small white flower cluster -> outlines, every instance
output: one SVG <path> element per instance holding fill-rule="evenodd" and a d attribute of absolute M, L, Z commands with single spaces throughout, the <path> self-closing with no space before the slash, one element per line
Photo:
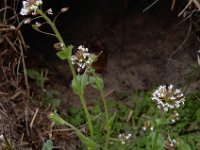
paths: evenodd
<path fill-rule="evenodd" d="M 182 103 L 184 106 L 185 98 L 183 94 L 180 89 L 174 89 L 173 85 L 163 85 L 165 86 L 161 86 L 153 93 L 152 100 L 156 102 L 157 103 L 157 107 L 162 110 L 166 112 L 168 112 L 169 109 L 178 109 Z"/>
<path fill-rule="evenodd" d="M 73 65 L 77 65 L 77 71 L 80 72 L 80 71 L 85 69 L 87 66 L 91 65 L 92 61 L 91 57 L 89 56 L 92 55 L 88 52 L 88 48 L 86 48 L 82 45 L 81 44 L 78 48 L 78 51 L 75 53 L 76 54 L 71 56 L 71 60 Z"/>
<path fill-rule="evenodd" d="M 127 134 L 119 134 L 118 139 L 119 137 L 120 142 L 123 144 L 125 144 L 127 140 L 131 138 L 132 134 L 128 133 L 130 134 L 125 135 Z"/>
<path fill-rule="evenodd" d="M 39 6 L 43 4 L 43 1 L 41 0 L 28 0 L 21 2 L 23 3 L 23 7 L 21 9 L 20 14 L 24 16 L 25 15 L 29 15 L 32 11 L 32 15 L 35 15 L 37 10 L 39 7 Z"/>
<path fill-rule="evenodd" d="M 146 121 L 144 124 L 143 128 L 141 128 L 145 131 L 148 129 L 150 129 L 152 132 L 154 129 L 153 125 L 152 127 L 152 122 L 150 121 Z"/>
<path fill-rule="evenodd" d="M 48 16 L 49 15 L 53 15 L 52 7 L 51 9 L 50 7 L 47 11 Z"/>
<path fill-rule="evenodd" d="M 172 146 L 172 147 L 176 145 L 177 143 L 178 142 L 174 139 L 170 141 L 170 146 Z"/>
<path fill-rule="evenodd" d="M 173 111 L 173 112 L 170 117 L 172 123 L 175 123 L 178 119 L 179 121 L 179 115 L 177 111 Z"/>
<path fill-rule="evenodd" d="M 171 139 L 170 135 L 169 137 L 168 135 L 168 140 L 171 147 L 176 146 L 177 142 L 178 143 L 176 139 Z"/>

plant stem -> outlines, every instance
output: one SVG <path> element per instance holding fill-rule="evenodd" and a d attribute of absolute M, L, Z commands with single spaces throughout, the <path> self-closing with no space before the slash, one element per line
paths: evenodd
<path fill-rule="evenodd" d="M 104 108 L 106 121 L 107 123 L 109 120 L 109 116 L 107 104 L 104 92 L 102 91 L 104 90 L 100 90 L 101 97 L 104 105 Z"/>
<path fill-rule="evenodd" d="M 110 127 L 109 122 L 110 124 L 109 120 L 109 116 L 107 104 L 104 92 L 103 93 L 103 89 L 101 89 L 100 92 L 101 96 L 104 106 L 105 115 L 106 121 L 106 127 L 107 133 L 106 134 L 105 145 L 104 150 L 107 150 L 108 148 L 109 141 L 110 137 Z"/>
<path fill-rule="evenodd" d="M 50 17 L 46 16 L 45 12 L 44 14 L 42 10 L 38 9 L 37 11 L 44 19 L 44 20 L 48 21 L 47 22 L 50 26 L 54 32 L 56 37 L 57 37 L 58 41 L 63 44 L 63 48 L 66 49 L 66 46 L 63 39 L 55 25 L 49 18 Z M 71 62 L 70 58 L 67 59 L 67 60 L 71 70 L 73 77 L 77 76 L 76 75 L 75 69 L 74 68 Z"/>
<path fill-rule="evenodd" d="M 94 135 L 94 129 L 92 124 L 91 117 L 89 113 L 88 108 L 85 101 L 83 94 L 79 94 L 79 95 L 81 102 L 82 105 L 87 119 L 90 132 L 91 137 L 95 136 Z"/>
<path fill-rule="evenodd" d="M 57 29 L 55 25 L 49 18 L 49 16 L 48 18 L 44 12 L 43 14 L 43 11 L 39 9 L 37 11 L 44 19 L 45 20 L 46 20 L 48 24 L 49 24 L 56 35 L 56 36 L 60 43 L 63 43 L 65 47 L 64 40 L 62 38 L 62 37 Z"/>
<path fill-rule="evenodd" d="M 156 130 L 155 136 L 153 141 L 152 150 L 157 150 L 157 146 L 155 145 L 157 145 L 158 133 Z"/>
<path fill-rule="evenodd" d="M 12 147 L 12 143 L 10 143 L 4 133 L 3 134 L 3 135 L 5 142 L 9 149 L 10 150 L 14 150 L 13 145 Z"/>
<path fill-rule="evenodd" d="M 84 136 L 86 136 L 82 134 L 79 129 L 76 128 L 76 127 L 69 123 L 65 121 L 65 125 L 69 127 L 78 133 Z"/>
<path fill-rule="evenodd" d="M 102 88 L 100 88 L 102 86 L 100 86 L 98 81 L 97 80 L 97 76 L 95 72 L 93 72 L 93 75 L 95 78 L 96 83 L 99 88 L 97 89 L 100 91 L 101 98 L 103 102 L 105 114 L 106 124 L 106 129 L 107 133 L 106 131 L 105 145 L 104 150 L 107 150 L 108 148 L 109 141 L 110 137 L 110 132 L 109 117 L 108 108 L 107 103 L 104 92 Z"/>
<path fill-rule="evenodd" d="M 66 49 L 67 48 L 62 37 L 59 32 L 55 25 L 55 23 L 50 20 L 48 16 L 46 16 L 46 15 L 42 10 L 38 9 L 37 11 L 44 19 L 50 26 L 54 32 L 56 37 L 57 37 L 58 41 L 63 44 L 63 49 Z M 90 115 L 85 101 L 83 94 L 79 94 L 79 97 L 81 101 L 82 107 L 83 105 L 84 112 L 85 112 L 88 123 L 89 128 L 91 137 L 93 137 L 94 133 L 94 131 Z M 77 76 L 76 72 L 71 62 L 71 58 L 67 58 L 68 63 L 71 70 L 72 74 L 74 78 L 75 79 L 76 79 L 75 77 Z"/>

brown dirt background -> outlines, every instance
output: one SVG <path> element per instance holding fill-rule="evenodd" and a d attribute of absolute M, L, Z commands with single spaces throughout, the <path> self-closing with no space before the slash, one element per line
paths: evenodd
<path fill-rule="evenodd" d="M 191 31 L 188 37 L 188 31 L 190 26 L 188 21 L 181 23 L 182 17 L 177 18 L 178 10 L 170 11 L 170 2 L 160 2 L 148 11 L 144 13 L 141 11 L 150 4 L 146 1 L 133 2 L 128 1 L 126 6 L 126 1 L 117 1 L 112 3 L 109 0 L 108 2 L 72 3 L 68 13 L 59 18 L 57 25 L 67 43 L 77 46 L 83 43 L 92 50 L 90 51 L 103 50 L 103 57 L 97 68 L 104 79 L 106 91 L 124 92 L 131 93 L 135 91 L 141 91 L 151 89 L 160 84 L 173 84 L 181 88 L 184 88 L 189 85 L 189 89 L 186 91 L 193 91 L 198 90 L 199 81 L 192 74 L 193 71 L 192 66 L 197 66 L 196 52 L 200 46 L 196 39 L 195 34 Z M 70 84 L 71 76 L 66 63 L 59 60 L 55 55 L 55 50 L 49 46 L 49 39 L 44 39 L 48 37 L 38 36 L 39 40 L 35 39 L 29 39 L 33 44 L 32 49 L 38 49 L 27 59 L 33 64 L 28 67 L 47 67 L 49 71 L 49 88 L 58 89 L 62 92 L 61 101 L 77 104 L 78 100 L 74 96 L 70 88 Z M 93 90 L 89 89 L 85 92 L 88 99 L 93 99 L 95 94 Z M 187 82 L 192 78 L 190 84 Z M 34 62 L 35 58 L 37 63 Z"/>

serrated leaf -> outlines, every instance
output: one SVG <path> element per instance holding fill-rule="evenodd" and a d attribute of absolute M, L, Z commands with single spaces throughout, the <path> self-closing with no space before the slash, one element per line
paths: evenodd
<path fill-rule="evenodd" d="M 43 102 L 46 103 L 48 105 L 50 105 L 52 110 L 54 110 L 59 107 L 61 100 L 56 98 L 51 98 L 53 99 L 47 99 Z"/>
<path fill-rule="evenodd" d="M 27 74 L 28 76 L 36 81 L 36 85 L 39 87 L 43 88 L 45 80 L 45 77 L 43 76 L 43 72 L 39 73 L 38 71 L 31 69 L 27 69 Z"/>
<path fill-rule="evenodd" d="M 57 56 L 62 60 L 70 59 L 71 58 L 73 46 L 72 45 L 68 46 L 68 47 L 61 50 L 62 51 L 57 52 Z"/>
<path fill-rule="evenodd" d="M 59 106 L 61 101 L 58 97 L 60 94 L 58 91 L 50 90 L 46 90 L 45 95 L 44 93 L 42 100 L 43 98 L 43 102 L 47 105 L 50 105 L 52 109 L 53 110 L 54 110 Z"/>
<path fill-rule="evenodd" d="M 53 143 L 50 139 L 48 140 L 44 143 L 43 142 L 42 149 L 43 150 L 52 150 L 53 148 Z"/>

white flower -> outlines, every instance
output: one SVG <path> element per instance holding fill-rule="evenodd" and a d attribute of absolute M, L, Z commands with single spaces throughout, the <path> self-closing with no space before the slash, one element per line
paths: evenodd
<path fill-rule="evenodd" d="M 171 122 L 174 123 L 179 120 L 179 115 L 177 111 L 175 109 L 170 116 Z"/>
<path fill-rule="evenodd" d="M 22 15 L 28 15 L 32 12 L 34 15 L 41 4 L 42 6 L 43 2 L 42 0 L 25 0 L 27 1 L 23 1 L 22 4 L 23 8 L 22 6 L 20 13 Z"/>
<path fill-rule="evenodd" d="M 38 28 L 42 26 L 42 24 L 38 22 L 35 22 L 35 24 Z"/>
<path fill-rule="evenodd" d="M 152 100 L 156 102 L 157 104 L 158 109 L 160 109 L 166 112 L 170 111 L 168 110 L 171 109 L 177 109 L 182 105 L 180 104 L 184 105 L 185 99 L 184 95 L 183 94 L 180 89 L 174 89 L 173 85 L 163 85 L 165 86 L 161 86 L 153 93 Z"/>
<path fill-rule="evenodd" d="M 154 129 L 154 128 L 151 121 L 147 120 L 149 121 L 144 122 L 144 125 L 142 129 L 145 131 L 148 129 L 150 129 L 152 132 Z"/>
<path fill-rule="evenodd" d="M 68 11 L 69 8 L 67 7 L 65 7 L 61 9 L 62 14 L 63 13 L 67 11 Z"/>
<path fill-rule="evenodd" d="M 171 139 L 170 135 L 169 137 L 168 135 L 168 140 L 171 147 L 175 146 L 177 143 L 176 139 Z"/>
<path fill-rule="evenodd" d="M 146 126 L 143 126 L 143 130 L 146 131 L 147 130 Z"/>
<path fill-rule="evenodd" d="M 153 126 L 149 129 L 152 131 L 154 130 Z"/>
<path fill-rule="evenodd" d="M 121 143 L 124 145 L 128 139 L 129 140 L 131 138 L 132 134 L 128 133 L 130 134 L 119 134 L 118 137 Z"/>
<path fill-rule="evenodd" d="M 22 8 L 20 12 L 21 15 L 27 15 L 29 12 L 29 10 L 24 8 Z"/>
<path fill-rule="evenodd" d="M 175 145 L 177 142 L 174 138 L 172 141 Z"/>
<path fill-rule="evenodd" d="M 29 18 L 24 20 L 24 24 L 30 24 L 31 23 L 31 19 Z"/>
<path fill-rule="evenodd" d="M 52 15 L 53 15 L 53 12 L 51 8 L 50 8 L 47 10 L 47 14 Z"/>
<path fill-rule="evenodd" d="M 91 54 L 87 51 L 89 51 L 88 48 L 85 48 L 84 45 L 80 45 L 80 47 L 79 45 L 77 49 L 79 50 L 74 54 L 76 55 L 72 55 L 71 58 L 72 64 L 77 66 L 77 71 L 80 72 L 86 68 L 90 65 L 91 65 L 92 61 L 91 56 L 90 58 Z"/>
<path fill-rule="evenodd" d="M 41 0 L 37 0 L 36 2 L 36 6 L 37 4 L 38 6 L 43 4 L 43 1 Z"/>

